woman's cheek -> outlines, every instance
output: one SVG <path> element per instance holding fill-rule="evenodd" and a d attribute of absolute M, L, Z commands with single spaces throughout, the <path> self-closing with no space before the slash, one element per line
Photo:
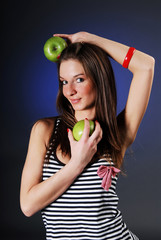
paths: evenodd
<path fill-rule="evenodd" d="M 92 88 L 91 84 L 85 84 L 84 86 L 79 88 L 79 92 L 84 95 L 89 95 L 93 90 L 93 86 Z"/>

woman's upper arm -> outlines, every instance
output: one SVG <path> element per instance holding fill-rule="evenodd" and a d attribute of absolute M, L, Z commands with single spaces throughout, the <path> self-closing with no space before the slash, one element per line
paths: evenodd
<path fill-rule="evenodd" d="M 130 88 L 127 101 L 125 108 L 118 116 L 118 125 L 121 132 L 122 134 L 124 131 L 124 143 L 127 147 L 133 142 L 135 138 L 142 119 L 146 110 L 148 104 L 152 86 L 154 70 L 154 60 L 153 58 L 149 56 L 148 59 L 149 60 L 148 64 L 139 69 L 135 70 L 133 74 L 133 77 Z"/>
<path fill-rule="evenodd" d="M 46 120 L 40 120 L 36 122 L 33 126 L 31 131 L 29 143 L 28 150 L 24 167 L 22 175 L 21 184 L 21 195 L 25 194 L 26 193 L 35 185 L 42 181 L 42 169 L 46 152 L 46 147 L 50 137 L 53 126 L 54 125 L 50 123 L 52 122 L 50 121 Z"/>

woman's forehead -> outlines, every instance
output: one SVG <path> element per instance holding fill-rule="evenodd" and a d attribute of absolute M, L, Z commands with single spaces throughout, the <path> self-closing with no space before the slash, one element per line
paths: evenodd
<path fill-rule="evenodd" d="M 84 74 L 85 76 L 85 72 L 82 64 L 77 60 L 74 59 L 71 59 L 63 61 L 60 65 L 60 68 L 59 73 L 60 77 L 64 78 L 67 77 L 72 77 L 79 74 Z"/>

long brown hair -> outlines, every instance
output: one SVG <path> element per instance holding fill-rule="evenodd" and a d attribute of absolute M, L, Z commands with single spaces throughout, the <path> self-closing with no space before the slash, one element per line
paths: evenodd
<path fill-rule="evenodd" d="M 98 150 L 94 157 L 94 159 L 107 156 L 111 156 L 115 165 L 120 168 L 122 163 L 121 148 L 121 142 L 117 124 L 116 107 L 117 109 L 117 97 L 115 81 L 113 70 L 107 53 L 99 47 L 95 45 L 87 43 L 75 43 L 69 45 L 62 53 L 58 63 L 58 76 L 59 74 L 60 66 L 62 62 L 70 59 L 74 59 L 79 61 L 82 65 L 86 74 L 93 82 L 96 88 L 96 97 L 95 104 L 96 114 L 95 118 L 100 124 L 103 130 L 103 135 L 102 139 L 98 145 Z M 61 81 L 59 81 L 59 89 L 57 97 L 57 109 L 61 116 L 61 126 L 57 134 L 57 140 L 54 147 L 60 146 L 63 154 L 67 154 L 71 156 L 69 140 L 68 141 L 67 130 L 68 127 L 72 129 L 76 121 L 74 114 L 74 110 L 72 106 L 68 100 L 64 97 L 62 88 L 63 88 Z"/>

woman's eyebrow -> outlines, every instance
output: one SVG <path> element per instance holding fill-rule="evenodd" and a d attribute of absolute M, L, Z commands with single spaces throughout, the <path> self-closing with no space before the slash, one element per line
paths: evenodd
<path fill-rule="evenodd" d="M 77 77 L 81 75 L 86 75 L 84 73 L 80 73 L 75 75 L 74 74 L 73 78 Z M 63 77 L 59 76 L 60 79 L 65 79 Z"/>
<path fill-rule="evenodd" d="M 81 74 L 78 74 L 72 77 L 77 77 L 81 75 L 86 75 L 83 73 L 79 73 Z"/>

